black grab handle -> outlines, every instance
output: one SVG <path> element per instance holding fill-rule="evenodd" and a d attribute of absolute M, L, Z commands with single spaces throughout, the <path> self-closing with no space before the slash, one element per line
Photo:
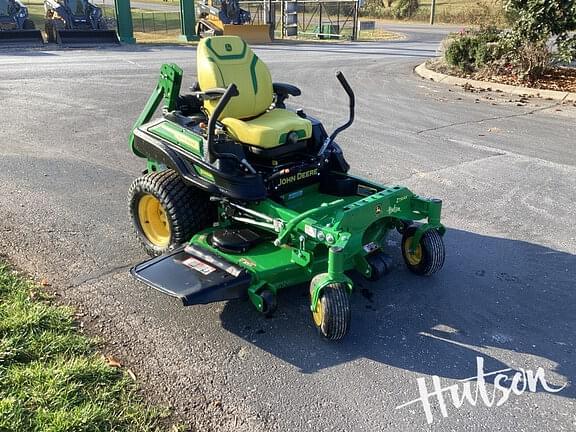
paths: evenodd
<path fill-rule="evenodd" d="M 214 136 L 214 132 L 217 121 L 231 99 L 231 98 L 239 95 L 238 89 L 234 83 L 231 83 L 226 89 L 215 108 L 210 117 L 208 123 L 207 140 L 205 156 L 208 156 L 208 160 L 211 164 L 213 162 L 212 153 L 212 147 Z"/>
<path fill-rule="evenodd" d="M 351 126 L 354 120 L 355 116 L 355 97 L 354 92 L 341 71 L 339 71 L 335 74 L 338 80 L 344 89 L 347 94 L 349 98 L 349 118 L 347 122 L 336 129 L 324 142 L 318 154 L 319 156 L 323 154 L 328 147 L 334 140 L 338 134 L 346 129 Z"/>
<path fill-rule="evenodd" d="M 346 92 L 349 97 L 351 106 L 352 108 L 355 104 L 355 96 L 353 91 L 351 87 L 346 79 L 344 75 L 341 71 L 336 72 L 336 76 L 338 80 Z"/>

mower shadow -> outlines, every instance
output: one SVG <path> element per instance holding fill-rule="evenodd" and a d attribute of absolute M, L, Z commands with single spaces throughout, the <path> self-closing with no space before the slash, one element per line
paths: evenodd
<path fill-rule="evenodd" d="M 576 292 L 574 288 L 576 277 L 576 256 L 527 242 L 484 236 L 450 228 L 445 238 L 447 257 L 443 271 L 430 278 L 421 278 L 411 274 L 405 269 L 398 252 L 394 256 L 396 268 L 381 281 L 372 283 L 354 276 L 356 286 L 351 301 L 353 314 L 350 332 L 343 341 L 335 343 L 322 340 L 316 334 L 309 311 L 307 287 L 297 287 L 280 292 L 278 312 L 269 320 L 255 313 L 244 302 L 228 302 L 222 311 L 221 320 L 225 328 L 263 350 L 300 369 L 301 373 L 310 373 L 364 358 L 391 366 L 424 374 L 460 379 L 476 375 L 476 356 L 484 357 L 486 372 L 511 367 L 490 355 L 494 350 L 520 353 L 520 366 L 534 370 L 541 366 L 572 381 L 576 378 L 576 366 L 573 360 L 576 343 Z M 564 397 L 576 397 L 575 386 L 568 386 L 560 393 Z M 399 242 L 399 237 L 392 237 L 389 242 Z M 391 245 L 390 251 L 398 251 L 397 245 Z"/>

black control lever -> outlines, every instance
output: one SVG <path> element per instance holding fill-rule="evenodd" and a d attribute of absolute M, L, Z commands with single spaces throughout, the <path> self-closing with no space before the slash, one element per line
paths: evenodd
<path fill-rule="evenodd" d="M 351 126 L 354 120 L 355 116 L 355 97 L 354 92 L 341 71 L 339 71 L 335 74 L 338 80 L 346 92 L 349 98 L 349 118 L 347 122 L 339 127 L 327 138 L 325 140 L 318 154 L 319 156 L 323 154 L 328 146 L 332 143 L 338 134 Z"/>

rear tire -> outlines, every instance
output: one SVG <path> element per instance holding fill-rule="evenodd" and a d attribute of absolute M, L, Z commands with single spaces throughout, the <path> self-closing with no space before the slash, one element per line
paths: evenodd
<path fill-rule="evenodd" d="M 33 21 L 29 19 L 25 19 L 23 23 L 23 29 L 26 30 L 33 30 L 35 29 L 35 25 Z"/>
<path fill-rule="evenodd" d="M 163 171 L 150 173 L 134 180 L 129 191 L 129 205 L 131 218 L 136 235 L 146 252 L 151 256 L 158 256 L 189 240 L 196 233 L 212 224 L 215 218 L 214 206 L 205 192 L 188 186 L 174 170 L 169 169 Z"/>
<path fill-rule="evenodd" d="M 340 340 L 347 334 L 349 327 L 351 316 L 349 297 L 346 284 L 342 283 L 333 283 L 327 285 L 323 290 L 317 302 L 316 310 L 312 312 L 314 323 L 320 335 L 329 340 Z"/>

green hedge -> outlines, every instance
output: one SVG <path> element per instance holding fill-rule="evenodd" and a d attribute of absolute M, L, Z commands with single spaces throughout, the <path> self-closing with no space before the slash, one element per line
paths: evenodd
<path fill-rule="evenodd" d="M 463 70 L 468 71 L 482 67 L 497 59 L 501 55 L 498 43 L 499 39 L 500 31 L 493 27 L 489 27 L 478 30 L 467 30 L 451 35 L 444 53 L 444 57 L 447 63 Z"/>

